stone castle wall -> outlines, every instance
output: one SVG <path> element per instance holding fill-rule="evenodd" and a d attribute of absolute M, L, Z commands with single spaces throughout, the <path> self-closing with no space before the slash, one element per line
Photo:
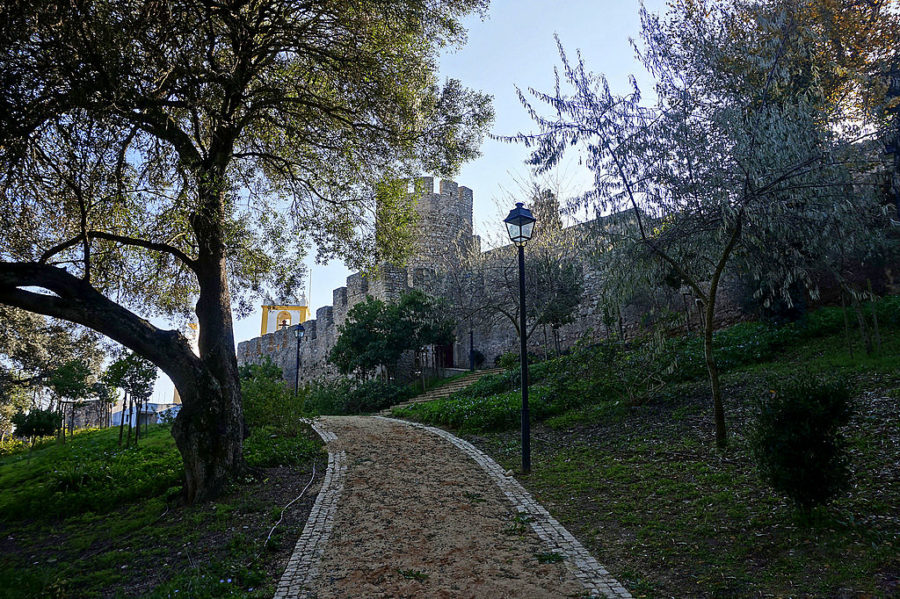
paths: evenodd
<path fill-rule="evenodd" d="M 422 193 L 416 207 L 419 220 L 418 234 L 413 243 L 413 254 L 409 261 L 409 269 L 413 271 L 420 269 L 433 269 L 447 258 L 448 250 L 458 244 L 470 243 L 473 238 L 473 191 L 452 181 L 441 181 L 438 193 L 434 192 L 434 179 L 430 177 L 423 177 L 418 180 L 418 188 Z"/>
<path fill-rule="evenodd" d="M 415 286 L 420 286 L 427 271 L 446 260 L 448 248 L 460 243 L 479 243 L 472 233 L 473 191 L 450 181 L 442 181 L 436 194 L 433 177 L 422 177 L 417 182 L 417 188 L 423 192 L 416 206 L 421 231 L 414 241 L 413 252 L 407 267 L 399 268 L 387 264 L 381 265 L 372 277 L 358 272 L 346 278 L 346 286 L 333 290 L 333 304 L 316 310 L 316 318 L 302 323 L 306 332 L 299 346 L 299 383 L 336 377 L 339 373 L 327 361 L 327 356 L 337 339 L 341 325 L 345 322 L 349 310 L 368 296 L 385 301 L 395 301 L 404 292 Z M 292 330 L 281 330 L 240 343 L 237 349 L 238 364 L 260 363 L 268 358 L 283 370 L 286 382 L 293 385 L 297 368 L 297 343 Z"/>
<path fill-rule="evenodd" d="M 456 253 L 453 248 L 465 245 L 480 252 L 480 239 L 472 234 L 473 191 L 450 181 L 443 181 L 435 194 L 433 177 L 423 177 L 417 183 L 424 192 L 417 205 L 420 232 L 413 244 L 413 253 L 405 269 L 383 264 L 372 277 L 357 272 L 346 279 L 346 286 L 333 290 L 333 305 L 318 308 L 315 319 L 304 322 L 305 334 L 299 346 L 299 383 L 336 377 L 339 373 L 327 361 L 327 356 L 336 341 L 349 309 L 369 296 L 385 301 L 396 301 L 405 290 L 422 286 L 428 270 L 441 269 Z M 559 328 L 560 347 L 568 348 L 588 333 L 598 340 L 608 334 L 596 299 L 601 297 L 602 280 L 598 273 L 590 268 L 588 259 L 575 258 L 583 270 L 584 294 L 574 322 Z M 700 327 L 700 317 L 693 298 L 674 291 L 659 289 L 650 297 L 642 298 L 621 309 L 621 319 L 611 327 L 631 335 L 646 324 L 652 308 L 664 308 L 670 312 L 684 314 L 684 322 L 695 330 Z M 292 386 L 297 368 L 297 343 L 292 330 L 281 330 L 240 343 L 237 350 L 238 364 L 259 363 L 268 358 L 283 370 L 286 382 Z M 471 329 L 475 349 L 481 352 L 490 366 L 500 354 L 518 350 L 518 337 L 514 326 L 508 320 L 497 320 L 488 325 L 476 326 Z M 721 325 L 736 322 L 742 318 L 737 285 L 723 282 L 717 302 L 717 319 Z M 469 362 L 469 327 L 461 323 L 453 349 L 453 366 L 466 368 Z M 489 250 L 484 257 L 499 264 L 506 262 L 514 269 L 517 263 L 516 250 L 510 245 Z M 537 328 L 529 340 L 530 350 L 540 354 L 554 344 L 549 329 Z M 574 234 L 584 233 L 591 224 L 575 225 Z"/>

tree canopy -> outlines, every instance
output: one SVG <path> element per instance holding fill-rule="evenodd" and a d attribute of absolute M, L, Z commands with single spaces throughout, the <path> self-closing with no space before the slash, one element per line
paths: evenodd
<path fill-rule="evenodd" d="M 340 335 L 329 355 L 329 360 L 344 374 L 355 372 L 364 377 L 368 376 L 380 367 L 384 368 L 386 374 L 392 374 L 403 353 L 407 351 L 421 352 L 431 345 L 444 345 L 452 342 L 455 323 L 447 317 L 442 303 L 419 290 L 413 289 L 401 295 L 397 302 L 389 303 L 370 297 L 352 307 L 340 329 Z"/>
<path fill-rule="evenodd" d="M 887 222 L 878 206 L 879 158 L 872 142 L 874 133 L 858 117 L 857 105 L 842 91 L 866 81 L 845 71 L 853 56 L 832 60 L 821 34 L 827 23 L 793 2 L 677 0 L 664 17 L 642 11 L 642 43 L 636 46 L 640 59 L 655 81 L 656 103 L 647 103 L 634 79 L 629 93 L 615 94 L 603 76 L 589 72 L 580 54 L 572 61 L 560 45 L 563 84 L 550 93 L 529 90 L 536 103 L 548 105 L 553 111 L 545 117 L 522 91 L 519 96 L 539 130 L 507 138 L 534 148 L 529 161 L 538 174 L 554 167 L 565 152 L 574 147 L 594 176 L 594 188 L 572 202 L 574 209 L 586 208 L 598 214 L 631 210 L 630 227 L 615 246 L 598 253 L 606 281 L 643 279 L 658 284 L 664 280 L 685 286 L 704 307 L 705 348 L 713 398 L 717 444 L 726 443 L 725 421 L 712 340 L 718 286 L 727 267 L 735 262 L 755 274 L 760 286 L 785 293 L 796 282 L 810 283 L 809 269 L 826 257 L 838 236 L 858 247 L 868 246 Z M 825 10 L 832 2 L 807 3 Z"/>
<path fill-rule="evenodd" d="M 460 17 L 485 9 L 485 0 L 337 1 L 288 2 L 259 0 L 212 3 L 193 0 L 162 2 L 96 0 L 70 3 L 15 0 L 6 4 L 0 31 L 0 281 L 0 303 L 87 325 L 152 361 L 171 377 L 184 402 L 172 432 L 185 461 L 187 499 L 194 500 L 217 495 L 231 474 L 242 469 L 240 395 L 232 329 L 232 309 L 243 315 L 266 288 L 287 297 L 303 282 L 299 258 L 313 241 L 321 258 L 339 257 L 355 267 L 374 258 L 375 235 L 359 214 L 374 211 L 379 182 L 429 171 L 445 176 L 477 153 L 481 137 L 492 116 L 489 99 L 451 79 L 439 85 L 436 75 L 437 51 L 466 39 Z M 149 316 L 195 321 L 199 326 L 199 357 L 182 333 L 151 326 Z M 384 243 L 380 255 L 390 255 L 391 245 Z"/>
<path fill-rule="evenodd" d="M 103 378 L 106 385 L 115 388 L 121 389 L 130 396 L 145 400 L 151 397 L 157 376 L 157 369 L 152 363 L 138 355 L 127 351 L 126 354 L 115 361 L 107 368 Z"/>

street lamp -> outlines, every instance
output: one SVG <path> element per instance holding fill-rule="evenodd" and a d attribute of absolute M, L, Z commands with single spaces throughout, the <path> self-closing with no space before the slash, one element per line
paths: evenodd
<path fill-rule="evenodd" d="M 294 327 L 294 332 L 296 339 L 296 349 L 295 372 L 295 383 L 294 392 L 296 396 L 299 388 L 299 373 L 300 351 L 300 341 L 302 340 L 305 330 L 302 324 L 299 324 Z"/>
<path fill-rule="evenodd" d="M 519 202 L 504 220 L 510 239 L 518 249 L 519 284 L 520 338 L 521 376 L 522 399 L 521 422 L 522 450 L 522 469 L 525 474 L 529 473 L 531 469 L 530 440 L 530 420 L 528 402 L 528 360 L 526 344 L 527 339 L 526 330 L 524 254 L 524 247 L 531 238 L 536 220 L 528 209 L 524 208 L 523 203 Z"/>

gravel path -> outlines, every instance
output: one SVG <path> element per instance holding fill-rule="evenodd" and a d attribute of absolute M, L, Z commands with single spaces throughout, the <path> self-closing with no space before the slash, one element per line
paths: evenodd
<path fill-rule="evenodd" d="M 491 477 L 460 448 L 426 429 L 391 420 L 367 417 L 327 417 L 317 422 L 317 429 L 326 431 L 329 452 L 340 464 L 328 494 L 314 510 L 319 523 L 303 534 L 275 597 L 314 597 L 321 599 L 336 597 L 477 597 L 502 598 L 583 597 L 592 595 L 582 573 L 569 564 L 535 533 L 529 516 L 523 516 Z"/>

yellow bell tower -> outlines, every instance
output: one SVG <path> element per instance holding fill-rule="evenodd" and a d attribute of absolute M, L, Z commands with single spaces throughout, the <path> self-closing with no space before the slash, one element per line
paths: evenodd
<path fill-rule="evenodd" d="M 281 328 L 293 326 L 309 319 L 309 309 L 307 305 L 262 305 L 262 314 L 260 335 L 274 332 Z"/>

